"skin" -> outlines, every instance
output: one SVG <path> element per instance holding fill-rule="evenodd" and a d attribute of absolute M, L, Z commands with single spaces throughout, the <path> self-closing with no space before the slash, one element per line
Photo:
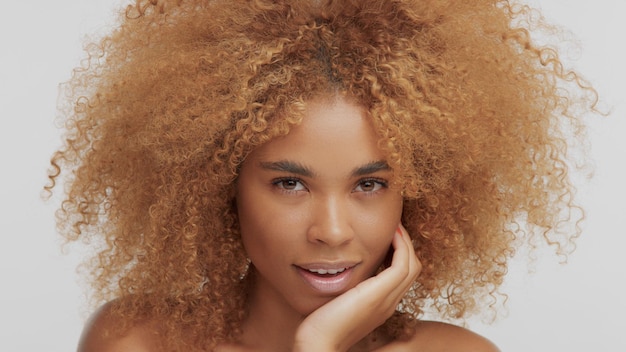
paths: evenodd
<path fill-rule="evenodd" d="M 406 341 L 391 341 L 387 336 L 374 336 L 372 331 L 392 315 L 399 302 L 420 273 L 421 265 L 414 252 L 410 238 L 400 223 L 402 200 L 399 191 L 389 187 L 392 174 L 377 146 L 378 139 L 363 110 L 345 98 L 338 97 L 330 100 L 316 100 L 309 102 L 302 124 L 292 129 L 288 135 L 271 141 L 252 152 L 242 165 L 237 185 L 237 204 L 242 240 L 252 264 L 256 279 L 249 304 L 249 315 L 242 327 L 243 335 L 239 343 L 219 346 L 218 351 L 477 351 L 498 351 L 489 341 L 460 327 L 434 322 L 421 322 L 414 337 Z M 102 352 L 117 351 L 158 351 L 158 330 L 148 323 L 138 326 L 121 338 L 103 336 L 101 332 L 114 323 L 105 317 L 106 305 L 87 326 L 78 351 Z M 341 285 L 321 288 L 309 282 L 307 269 L 335 269 L 348 267 L 341 276 L 345 282 Z M 393 252 L 391 264 L 376 275 L 391 247 Z"/>

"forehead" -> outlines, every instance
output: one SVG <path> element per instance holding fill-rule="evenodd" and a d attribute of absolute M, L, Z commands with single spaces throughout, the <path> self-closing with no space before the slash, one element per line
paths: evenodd
<path fill-rule="evenodd" d="M 261 146 L 252 152 L 249 158 L 258 162 L 284 160 L 295 161 L 313 166 L 328 167 L 354 166 L 359 163 L 368 163 L 384 159 L 383 153 L 378 146 L 378 137 L 365 110 L 360 106 L 344 98 L 338 98 L 333 100 L 314 100 L 307 103 L 301 123 L 293 127 L 287 135 L 276 138 Z"/>

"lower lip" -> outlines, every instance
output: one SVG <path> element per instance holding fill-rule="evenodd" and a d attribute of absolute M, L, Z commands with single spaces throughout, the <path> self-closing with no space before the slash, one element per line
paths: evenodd
<path fill-rule="evenodd" d="M 297 269 L 300 275 L 304 280 L 306 282 L 317 291 L 323 294 L 331 295 L 340 293 L 346 290 L 350 282 L 351 276 L 352 278 L 353 268 L 349 268 L 342 272 L 332 276 L 328 275 L 324 276 L 313 273 L 303 268 L 297 267 Z"/>

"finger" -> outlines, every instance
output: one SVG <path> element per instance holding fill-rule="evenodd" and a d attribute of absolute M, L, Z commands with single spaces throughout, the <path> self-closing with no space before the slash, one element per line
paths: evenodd
<path fill-rule="evenodd" d="M 406 230 L 402 225 L 399 225 L 402 235 L 402 237 L 406 244 L 406 246 L 409 252 L 409 261 L 410 275 L 414 280 L 418 276 L 421 271 L 422 266 L 421 263 L 417 257 L 414 246 L 412 240 L 410 236 Z"/>
<path fill-rule="evenodd" d="M 400 300 L 410 288 L 421 271 L 421 264 L 415 254 L 414 248 L 410 237 L 402 225 L 399 225 L 398 229 L 392 241 L 394 252 L 391 265 L 388 269 L 379 274 L 380 281 L 387 282 L 392 287 L 388 297 L 395 300 Z"/>
<path fill-rule="evenodd" d="M 394 248 L 394 253 L 392 260 L 391 267 L 396 270 L 397 273 L 402 275 L 405 278 L 412 275 L 415 270 L 415 264 L 416 258 L 412 242 L 408 233 L 401 224 L 399 224 L 393 239 L 392 244 Z"/>
<path fill-rule="evenodd" d="M 371 301 L 372 305 L 378 305 L 381 309 L 393 311 L 409 289 L 410 289 L 421 270 L 421 264 L 417 258 L 411 238 L 405 228 L 400 223 L 398 228 L 392 239 L 392 245 L 394 250 L 390 267 L 384 270 L 376 276 L 359 284 L 361 293 L 368 292 L 367 296 Z"/>
<path fill-rule="evenodd" d="M 375 277 L 373 277 L 357 285 L 357 291 L 370 292 L 369 297 L 373 301 L 390 305 L 394 305 L 398 303 L 410 288 L 418 275 L 421 267 L 415 255 L 414 249 L 409 235 L 402 225 L 399 225 L 392 239 L 392 245 L 394 249 L 390 267 L 384 270 Z"/>
<path fill-rule="evenodd" d="M 400 224 L 397 228 L 392 240 L 392 245 L 394 249 L 394 252 L 392 257 L 391 266 L 396 268 L 400 268 L 405 267 L 410 259 L 410 249 L 405 238 L 404 230 Z"/>

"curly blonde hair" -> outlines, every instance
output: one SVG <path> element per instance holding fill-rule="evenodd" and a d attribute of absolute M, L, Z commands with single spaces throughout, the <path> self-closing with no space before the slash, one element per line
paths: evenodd
<path fill-rule="evenodd" d="M 234 201 L 234 185 L 240 164 L 255 147 L 286 133 L 301 120 L 303 103 L 321 95 L 344 94 L 367 109 L 404 198 L 403 223 L 412 237 L 423 271 L 401 306 L 406 315 L 418 318 L 426 305 L 437 308 L 443 318 L 462 318 L 482 307 L 480 297 L 494 296 L 507 271 L 507 263 L 520 244 L 543 238 L 563 249 L 579 234 L 568 167 L 570 141 L 583 142 L 581 115 L 594 105 L 595 93 L 574 73 L 564 70 L 555 50 L 533 44 L 530 25 L 537 25 L 532 9 L 508 1 L 474 0 L 301 0 L 281 1 L 259 0 L 138 0 L 124 11 L 115 30 L 88 49 L 86 64 L 76 70 L 67 85 L 66 133 L 64 146 L 52 156 L 49 190 L 65 175 L 66 195 L 58 214 L 60 231 L 70 240 L 96 240 L 100 245 L 91 263 L 93 288 L 98 300 L 118 299 L 115 311 L 123 328 L 145 319 L 157 319 L 173 347 L 184 340 L 187 348 L 212 349 L 221 342 L 236 340 L 246 311 L 246 256 L 240 240 Z M 391 329 L 402 329 L 405 319 Z"/>

